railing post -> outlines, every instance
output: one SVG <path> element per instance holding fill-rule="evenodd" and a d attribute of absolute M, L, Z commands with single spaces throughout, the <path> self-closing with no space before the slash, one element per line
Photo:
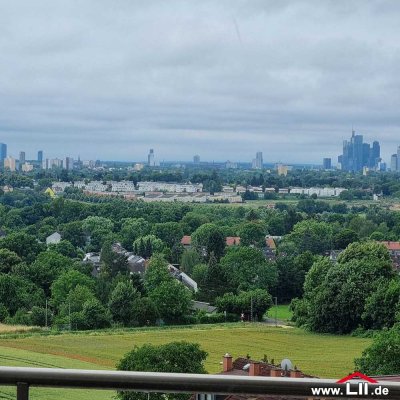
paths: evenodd
<path fill-rule="evenodd" d="M 18 382 L 17 385 L 17 400 L 29 400 L 29 384 L 22 382 Z"/>

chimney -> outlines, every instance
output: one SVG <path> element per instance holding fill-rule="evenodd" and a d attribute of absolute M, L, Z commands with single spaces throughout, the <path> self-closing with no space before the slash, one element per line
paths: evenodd
<path fill-rule="evenodd" d="M 270 370 L 271 376 L 272 377 L 282 377 L 282 370 L 280 369 L 272 369 Z"/>
<path fill-rule="evenodd" d="M 232 360 L 232 356 L 228 353 L 226 353 L 223 358 L 223 372 L 227 372 L 232 370 L 233 369 Z"/>
<path fill-rule="evenodd" d="M 297 370 L 291 370 L 290 373 L 290 378 L 302 378 L 302 374 L 301 371 Z"/>
<path fill-rule="evenodd" d="M 249 369 L 249 376 L 259 376 L 260 374 L 260 363 L 258 362 L 251 362 Z"/>

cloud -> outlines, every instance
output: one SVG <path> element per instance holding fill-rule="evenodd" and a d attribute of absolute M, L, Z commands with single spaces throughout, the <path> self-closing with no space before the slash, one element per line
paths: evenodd
<path fill-rule="evenodd" d="M 89 0 L 82 2 L 69 0 L 25 2 L 18 0 L 7 2 L 1 1 L 0 29 L 0 140 L 8 143 L 15 156 L 21 148 L 32 153 L 42 147 L 48 156 L 77 155 L 77 147 L 82 158 L 142 160 L 152 146 L 160 159 L 190 160 L 197 153 L 205 160 L 250 160 L 258 150 L 263 151 L 265 161 L 318 162 L 325 156 L 335 157 L 340 153 L 342 140 L 349 136 L 352 124 L 369 141 L 380 140 L 386 161 L 398 144 L 400 93 L 398 71 L 400 56 L 398 19 L 400 4 L 395 1 L 260 1 L 168 1 Z"/>

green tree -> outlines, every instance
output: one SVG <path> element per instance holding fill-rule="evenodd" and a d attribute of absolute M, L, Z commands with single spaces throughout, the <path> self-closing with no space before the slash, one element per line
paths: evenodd
<path fill-rule="evenodd" d="M 239 315 L 244 314 L 251 318 L 251 314 L 253 315 L 253 319 L 256 320 L 261 321 L 265 314 L 272 305 L 272 298 L 268 291 L 261 289 L 257 289 L 253 290 L 241 292 L 237 295 L 230 293 L 225 293 L 223 296 L 216 299 L 216 305 L 220 313 L 221 312 L 225 311 L 229 313 L 233 313 Z"/>
<path fill-rule="evenodd" d="M 306 251 L 309 251 L 315 254 L 322 254 L 326 251 L 332 249 L 332 228 L 328 223 L 315 221 L 316 220 L 306 220 L 299 222 L 294 226 L 293 230 L 290 234 L 285 236 L 284 240 L 287 241 L 292 242 L 296 245 L 298 253 L 302 253 Z"/>
<path fill-rule="evenodd" d="M 60 312 L 59 313 L 60 315 L 65 316 L 69 315 L 70 311 L 72 313 L 82 312 L 84 305 L 87 301 L 95 300 L 95 296 L 92 290 L 85 286 L 79 284 L 71 289 L 61 305 L 59 307 Z"/>
<path fill-rule="evenodd" d="M 163 241 L 171 249 L 175 244 L 179 243 L 183 236 L 183 230 L 181 225 L 177 222 L 168 222 L 164 223 L 160 223 L 154 224 L 152 230 L 152 234 Z"/>
<path fill-rule="evenodd" d="M 22 262 L 22 259 L 14 252 L 6 248 L 2 248 L 1 250 L 0 248 L 0 272 L 5 273 L 10 273 L 14 267 Z"/>
<path fill-rule="evenodd" d="M 83 287 L 87 287 L 90 292 L 94 294 L 95 281 L 91 278 L 74 269 L 73 269 L 62 272 L 61 275 L 51 284 L 51 301 L 54 307 L 59 308 L 66 300 L 70 292 L 78 286 Z"/>
<path fill-rule="evenodd" d="M 112 291 L 108 305 L 114 321 L 122 324 L 125 326 L 130 326 L 134 321 L 134 309 L 135 303 L 140 296 L 140 294 L 134 289 L 129 281 L 125 280 L 118 283 L 114 290 Z"/>
<path fill-rule="evenodd" d="M 85 244 L 86 240 L 82 225 L 83 225 L 81 221 L 74 221 L 65 224 L 61 226 L 60 230 L 61 236 L 62 234 L 63 239 L 69 241 L 73 246 L 78 247 L 83 247 Z"/>
<path fill-rule="evenodd" d="M 149 235 L 138 238 L 133 242 L 133 247 L 135 254 L 139 255 L 145 258 L 150 258 L 153 254 L 157 254 L 162 253 L 165 248 L 164 242 L 160 239 L 153 235 Z"/>
<path fill-rule="evenodd" d="M 32 280 L 34 283 L 43 288 L 48 297 L 50 294 L 50 287 L 55 280 L 65 271 L 72 268 L 74 264 L 71 259 L 53 251 L 50 250 L 39 254 L 34 263 L 27 269 L 28 278 Z"/>
<path fill-rule="evenodd" d="M 304 287 L 304 299 L 296 302 L 294 309 L 294 316 L 298 324 L 304 324 L 314 331 L 334 333 L 348 333 L 362 324 L 362 317 L 368 297 L 376 290 L 380 281 L 393 279 L 394 275 L 389 255 L 384 246 L 373 242 L 350 244 L 344 252 L 338 257 L 338 262 L 334 265 L 327 260 L 321 259 L 315 263 L 306 276 Z M 297 307 L 301 310 L 298 316 Z M 306 309 L 307 316 L 303 315 Z"/>
<path fill-rule="evenodd" d="M 7 249 L 15 253 L 25 261 L 32 262 L 36 258 L 39 253 L 45 249 L 44 245 L 38 242 L 35 236 L 31 235 L 21 232 L 16 232 L 10 234 L 4 238 L 0 240 L 0 249 Z"/>
<path fill-rule="evenodd" d="M 102 246 L 101 255 L 101 261 L 102 267 L 105 267 L 110 273 L 112 277 L 116 276 L 119 273 L 126 273 L 128 270 L 128 263 L 127 258 L 125 254 L 116 252 L 112 248 L 113 242 L 107 239 Z"/>
<path fill-rule="evenodd" d="M 396 310 L 400 310 L 400 279 L 393 279 L 391 280 L 382 280 L 379 284 L 377 288 L 366 300 L 364 311 L 362 315 L 363 325 L 368 329 L 376 329 L 389 328 L 393 326 L 395 322 Z"/>
<path fill-rule="evenodd" d="M 143 218 L 128 218 L 124 219 L 123 218 L 120 234 L 122 241 L 123 246 L 128 249 L 132 249 L 132 245 L 136 239 L 150 234 L 151 230 L 151 224 Z"/>
<path fill-rule="evenodd" d="M 204 247 L 208 256 L 213 252 L 218 261 L 224 253 L 225 247 L 225 239 L 223 234 L 220 228 L 216 225 L 211 223 L 207 223 L 200 226 L 192 235 L 192 244 L 201 251 Z"/>
<path fill-rule="evenodd" d="M 29 311 L 34 305 L 42 305 L 45 303 L 45 299 L 43 291 L 31 282 L 23 278 L 9 274 L 0 273 L 0 304 L 4 305 L 8 311 L 10 315 L 14 315 L 18 309 L 24 308 Z"/>
<path fill-rule="evenodd" d="M 249 246 L 253 245 L 257 247 L 261 247 L 265 246 L 265 239 L 266 231 L 265 227 L 262 223 L 258 222 L 249 222 L 244 224 L 239 228 L 238 234 L 240 237 L 240 241 L 241 245 Z"/>
<path fill-rule="evenodd" d="M 133 314 L 133 318 L 136 324 L 140 326 L 149 325 L 154 325 L 159 317 L 159 313 L 155 304 L 150 298 L 146 297 L 140 297 L 135 301 Z"/>
<path fill-rule="evenodd" d="M 88 329 L 101 329 L 106 328 L 111 326 L 111 317 L 110 313 L 98 300 L 93 298 L 86 301 L 83 306 L 82 313 L 83 319 L 87 330 Z"/>
<path fill-rule="evenodd" d="M 147 344 L 140 347 L 136 347 L 122 358 L 117 365 L 117 370 L 130 371 L 160 372 L 206 374 L 203 364 L 207 356 L 206 352 L 200 348 L 199 344 L 184 342 L 173 342 L 163 345 L 155 345 Z M 147 400 L 147 394 L 143 393 L 127 392 L 119 392 L 118 397 L 123 400 Z M 161 400 L 188 399 L 190 395 L 160 394 L 152 394 L 152 400 Z"/>
<path fill-rule="evenodd" d="M 269 289 L 274 288 L 277 282 L 277 272 L 276 265 L 266 260 L 262 252 L 255 248 L 240 246 L 228 249 L 227 254 L 221 259 L 220 263 L 228 280 L 229 285 L 240 290 L 246 290 L 258 288 L 265 289 Z"/>
<path fill-rule="evenodd" d="M 69 258 L 76 258 L 78 254 L 77 253 L 76 249 L 72 244 L 72 243 L 67 240 L 62 240 L 57 244 L 53 244 L 49 246 L 49 249 Z"/>
<path fill-rule="evenodd" d="M 364 350 L 361 357 L 355 360 L 355 369 L 365 374 L 370 375 L 385 375 L 400 374 L 400 325 L 398 324 L 388 330 L 384 330 L 375 336 L 371 345 Z"/>
<path fill-rule="evenodd" d="M 189 275 L 191 275 L 194 266 L 201 263 L 201 258 L 198 252 L 194 249 L 189 249 L 184 251 L 181 257 L 180 265 L 180 269 Z"/>
<path fill-rule="evenodd" d="M 180 323 L 188 313 L 190 308 L 192 295 L 190 291 L 182 284 L 174 279 L 171 282 L 165 281 L 161 283 L 155 288 L 149 292 L 149 297 L 155 305 L 161 318 L 168 323 Z"/>
<path fill-rule="evenodd" d="M 144 284 L 147 292 L 150 292 L 156 288 L 160 284 L 164 282 L 171 282 L 173 279 L 171 275 L 168 270 L 168 264 L 164 258 L 160 255 L 156 255 L 151 258 L 147 269 L 144 276 Z"/>
<path fill-rule="evenodd" d="M 107 232 L 113 231 L 114 227 L 114 223 L 109 219 L 104 217 L 96 216 L 89 216 L 83 221 L 82 226 L 83 231 L 87 234 L 91 235 L 94 231 L 99 230 Z"/>
<path fill-rule="evenodd" d="M 344 249 L 350 244 L 359 240 L 358 236 L 356 232 L 350 229 L 344 229 L 336 233 L 333 237 L 333 247 L 336 249 Z"/>

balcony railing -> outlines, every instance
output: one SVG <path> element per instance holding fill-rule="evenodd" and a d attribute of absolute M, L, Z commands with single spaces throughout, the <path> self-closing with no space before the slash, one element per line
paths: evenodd
<path fill-rule="evenodd" d="M 17 400 L 28 400 L 30 387 L 77 388 L 115 390 L 128 390 L 140 392 L 177 393 L 197 393 L 226 395 L 231 394 L 245 394 L 254 396 L 261 395 L 282 395 L 312 398 L 312 388 L 344 388 L 331 379 L 289 378 L 255 377 L 241 376 L 163 373 L 143 372 L 101 371 L 88 370 L 36 368 L 0 367 L 0 385 L 17 386 Z M 385 382 L 381 385 L 389 389 L 389 395 L 359 396 L 357 398 L 377 399 L 381 398 L 392 399 L 400 399 L 400 382 Z M 342 394 L 336 398 L 349 398 Z M 330 396 L 318 396 L 314 398 L 328 397 Z M 372 389 L 377 385 L 369 385 Z"/>

